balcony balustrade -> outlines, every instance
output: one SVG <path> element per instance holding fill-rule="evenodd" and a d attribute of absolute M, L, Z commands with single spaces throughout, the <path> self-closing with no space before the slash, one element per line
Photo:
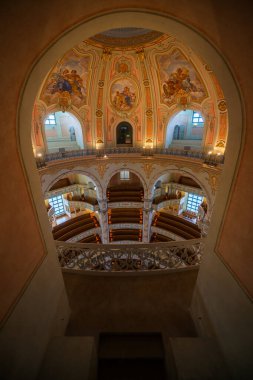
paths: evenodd
<path fill-rule="evenodd" d="M 66 160 L 76 158 L 88 157 L 93 156 L 97 158 L 107 158 L 112 155 L 125 154 L 133 154 L 140 155 L 144 157 L 151 157 L 155 155 L 161 155 L 174 156 L 187 157 L 189 158 L 203 160 L 203 163 L 210 166 L 216 166 L 224 163 L 225 156 L 220 154 L 209 154 L 205 152 L 196 150 L 189 150 L 166 148 L 153 148 L 127 147 L 129 148 L 121 147 L 116 148 L 96 149 L 83 149 L 71 151 L 58 152 L 54 153 L 45 154 L 44 156 L 40 156 L 36 158 L 36 163 L 38 169 L 45 167 L 49 162 L 60 160 Z"/>
<path fill-rule="evenodd" d="M 79 243 L 73 244 L 61 242 L 56 242 L 56 246 L 60 265 L 64 269 L 69 269 L 90 272 L 136 272 L 159 271 L 170 271 L 174 270 L 198 267 L 201 261 L 204 243 L 204 239 L 194 239 L 186 241 L 150 244 L 132 244 L 129 246 L 115 245 L 109 245 L 83 244 Z"/>

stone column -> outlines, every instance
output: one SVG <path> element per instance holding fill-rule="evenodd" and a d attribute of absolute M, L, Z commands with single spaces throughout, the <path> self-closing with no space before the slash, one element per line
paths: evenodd
<path fill-rule="evenodd" d="M 98 200 L 99 208 L 99 218 L 101 230 L 101 235 L 102 243 L 104 244 L 108 244 L 109 242 L 109 233 L 108 222 L 107 203 L 107 199 L 100 199 L 102 200 Z"/>
<path fill-rule="evenodd" d="M 143 216 L 143 237 L 142 239 L 143 243 L 149 243 L 150 239 L 150 230 L 152 219 L 152 210 L 153 212 L 152 205 L 152 199 L 144 199 Z"/>

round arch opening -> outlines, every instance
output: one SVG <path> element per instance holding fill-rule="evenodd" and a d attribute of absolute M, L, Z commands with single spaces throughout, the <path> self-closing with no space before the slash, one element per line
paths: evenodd
<path fill-rule="evenodd" d="M 133 130 L 132 126 L 129 122 L 123 121 L 118 124 L 116 130 L 116 142 L 118 146 L 132 146 L 133 144 Z"/>
<path fill-rule="evenodd" d="M 47 236 L 45 220 L 45 214 L 39 179 L 33 158 L 32 146 L 30 142 L 31 124 L 31 117 L 35 98 L 39 87 L 53 63 L 68 49 L 80 41 L 80 37 L 84 39 L 103 31 L 111 28 L 124 27 L 142 27 L 160 31 L 167 34 L 172 33 L 187 45 L 191 46 L 194 51 L 205 59 L 213 69 L 224 91 L 227 102 L 229 113 L 230 127 L 226 152 L 226 159 L 219 194 L 217 198 L 215 210 L 213 217 L 212 232 L 209 236 L 209 244 L 214 249 L 219 231 L 225 212 L 229 193 L 237 166 L 241 147 L 241 140 L 243 128 L 242 122 L 243 118 L 243 114 L 240 94 L 237 85 L 229 68 L 222 56 L 218 53 L 215 47 L 203 36 L 195 30 L 177 20 L 167 17 L 155 14 L 136 11 L 122 11 L 99 16 L 76 26 L 64 34 L 47 49 L 31 70 L 28 76 L 24 90 L 21 97 L 19 111 L 18 128 L 20 152 L 30 187 L 35 207 L 37 212 L 43 235 Z"/>
<path fill-rule="evenodd" d="M 49 114 L 47 114 L 44 120 L 43 127 L 46 145 L 45 149 L 46 153 L 64 152 L 63 151 L 84 149 L 83 135 L 82 128 L 80 122 L 75 115 L 70 112 L 55 111 Z"/>
<path fill-rule="evenodd" d="M 165 148 L 171 147 L 172 148 L 179 148 L 183 149 L 186 145 L 189 149 L 200 150 L 203 144 L 204 130 L 204 124 L 205 120 L 201 112 L 196 110 L 187 109 L 176 112 L 173 116 L 169 121 L 167 128 L 166 135 Z"/>

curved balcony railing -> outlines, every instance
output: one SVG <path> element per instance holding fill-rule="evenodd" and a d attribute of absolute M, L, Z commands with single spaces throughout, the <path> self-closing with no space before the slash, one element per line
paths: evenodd
<path fill-rule="evenodd" d="M 81 271 L 96 272 L 131 272 L 162 271 L 172 271 L 170 270 L 198 267 L 201 261 L 203 249 L 203 239 L 194 239 L 186 241 L 151 244 L 132 244 L 126 247 L 121 245 L 71 244 L 60 242 L 56 242 L 58 256 L 61 267 L 65 269 L 73 269 Z"/>
<path fill-rule="evenodd" d="M 201 151 L 193 150 L 188 150 L 169 148 L 153 148 L 127 147 L 129 148 L 121 147 L 116 148 L 98 149 L 83 149 L 71 151 L 58 152 L 54 153 L 46 154 L 42 156 L 36 158 L 37 167 L 40 168 L 44 167 L 48 163 L 52 161 L 65 160 L 73 158 L 94 156 L 98 158 L 105 158 L 111 155 L 124 154 L 138 154 L 143 156 L 150 157 L 154 155 L 163 155 L 174 156 L 189 157 L 193 159 L 199 159 L 204 161 L 207 165 L 214 166 L 218 164 L 223 164 L 225 159 L 224 155 L 214 154 L 209 154 L 205 152 Z"/>

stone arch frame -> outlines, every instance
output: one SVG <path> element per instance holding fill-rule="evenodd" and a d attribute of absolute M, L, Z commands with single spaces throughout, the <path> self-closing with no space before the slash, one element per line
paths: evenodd
<path fill-rule="evenodd" d="M 74 174 L 72 173 L 80 174 L 84 175 L 90 178 L 95 184 L 97 188 L 96 193 L 99 200 L 102 195 L 102 187 L 98 179 L 92 174 L 85 172 L 85 170 L 79 169 L 63 169 L 65 170 L 61 170 L 61 174 L 57 173 L 53 180 L 52 179 L 49 183 L 49 180 L 46 184 L 46 180 L 44 178 L 43 189 L 43 194 L 44 194 L 49 191 L 50 187 L 51 187 L 59 180 L 63 178 L 69 174 Z M 46 176 L 50 176 L 51 177 L 50 175 L 46 175 Z M 42 179 L 43 181 L 43 176 Z"/>
<path fill-rule="evenodd" d="M 188 171 L 181 169 L 174 168 L 171 168 L 163 170 L 151 178 L 148 189 L 149 189 L 149 193 L 148 194 L 150 198 L 148 199 L 152 199 L 154 194 L 154 186 L 157 181 L 163 175 L 168 173 L 169 172 L 175 172 L 182 173 L 193 179 L 195 182 L 199 184 L 201 188 L 205 193 L 207 200 L 207 201 L 209 212 L 211 211 L 213 206 L 213 202 L 212 199 L 215 198 L 211 196 L 211 187 L 209 190 L 201 181 L 198 177 Z"/>
<path fill-rule="evenodd" d="M 141 27 L 156 30 L 167 34 L 172 33 L 179 39 L 188 45 L 210 65 L 215 73 L 224 92 L 228 107 L 230 126 L 226 151 L 226 156 L 220 190 L 217 197 L 215 211 L 213 216 L 206 245 L 207 249 L 215 251 L 230 199 L 229 194 L 234 183 L 239 165 L 243 144 L 244 122 L 244 106 L 239 86 L 229 64 L 216 47 L 202 32 L 192 26 L 169 15 L 150 11 L 121 9 L 120 11 L 112 11 L 105 14 L 101 14 L 86 20 L 64 32 L 44 50 L 27 75 L 19 100 L 17 127 L 17 136 L 21 159 L 27 180 L 27 185 L 31 192 L 31 197 L 43 237 L 48 236 L 45 225 L 46 215 L 42 199 L 39 178 L 33 156 L 31 140 L 31 126 L 32 108 L 38 90 L 43 80 L 50 68 L 58 58 L 68 49 L 80 41 L 107 29 L 121 27 Z M 50 251 L 51 243 L 44 238 L 46 249 Z"/>
<path fill-rule="evenodd" d="M 133 169 L 130 167 L 119 167 L 119 168 L 114 170 L 108 175 L 108 179 L 104 182 L 104 190 L 105 196 L 106 198 L 106 193 L 108 185 L 112 177 L 116 174 L 122 170 L 128 170 L 136 175 L 140 180 L 144 190 L 144 200 L 146 197 L 147 192 L 148 194 L 148 186 L 144 178 L 138 171 L 138 170 Z M 110 174 L 110 178 L 109 176 Z"/>

